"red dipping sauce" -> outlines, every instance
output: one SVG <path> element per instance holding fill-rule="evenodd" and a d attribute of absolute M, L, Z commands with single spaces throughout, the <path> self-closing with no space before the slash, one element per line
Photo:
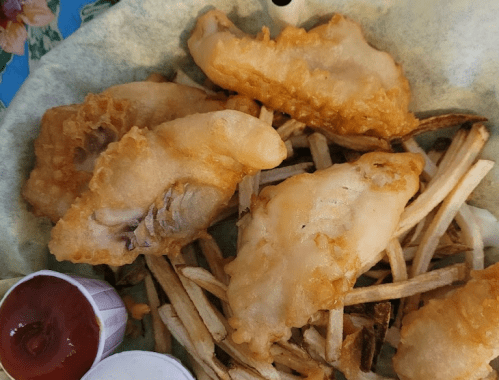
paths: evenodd
<path fill-rule="evenodd" d="M 77 287 L 60 278 L 40 275 L 21 283 L 8 294 L 0 308 L 0 360 L 7 373 L 17 380 L 79 380 L 91 368 L 98 350 L 100 328 L 91 304 Z"/>

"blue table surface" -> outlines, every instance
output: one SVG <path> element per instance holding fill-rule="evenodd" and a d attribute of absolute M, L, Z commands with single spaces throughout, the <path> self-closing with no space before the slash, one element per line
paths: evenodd
<path fill-rule="evenodd" d="M 10 104 L 17 91 L 28 76 L 32 66 L 47 52 L 78 29 L 82 24 L 87 22 L 106 10 L 119 0 L 99 0 L 95 1 L 85 0 L 47 0 L 47 4 L 56 17 L 49 25 L 41 27 L 35 27 L 27 26 L 28 34 L 28 39 L 25 43 L 25 51 L 24 55 L 18 55 L 7 53 L 0 49 L 0 115 L 5 108 Z"/>

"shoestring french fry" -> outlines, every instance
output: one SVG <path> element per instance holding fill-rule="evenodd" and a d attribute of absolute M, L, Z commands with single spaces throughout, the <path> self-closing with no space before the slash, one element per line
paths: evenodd
<path fill-rule="evenodd" d="M 312 326 L 308 326 L 310 327 L 305 328 L 303 332 L 303 339 L 308 353 L 313 357 L 318 357 L 326 363 L 326 358 L 325 354 L 326 348 L 326 341 L 324 337 L 320 335 L 320 333 Z"/>
<path fill-rule="evenodd" d="M 170 333 L 162 321 L 159 315 L 158 308 L 160 307 L 160 303 L 158 295 L 151 274 L 148 274 L 144 279 L 145 288 L 148 300 L 151 310 L 152 325 L 155 343 L 155 351 L 161 353 L 171 353 L 171 348 L 172 342 Z"/>
<path fill-rule="evenodd" d="M 389 283 L 365 287 L 355 288 L 346 294 L 344 300 L 345 305 L 352 305 L 369 302 L 376 302 L 402 298 L 425 292 L 436 288 L 451 284 L 457 281 L 461 281 L 466 278 L 467 270 L 465 264 L 454 264 L 454 265 L 424 273 L 404 281 L 400 281 L 395 283 Z"/>
<path fill-rule="evenodd" d="M 296 175 L 305 173 L 311 169 L 315 165 L 311 162 L 303 162 L 295 165 L 285 166 L 273 169 L 261 171 L 260 176 L 260 186 L 268 185 L 275 182 L 279 182 Z"/>
<path fill-rule="evenodd" d="M 386 276 L 393 272 L 390 271 L 392 270 L 384 269 L 373 269 L 368 271 L 363 274 L 364 276 L 372 278 L 378 280 L 382 278 L 386 278 Z"/>
<path fill-rule="evenodd" d="M 243 179 L 238 186 L 239 208 L 239 216 L 248 211 L 251 205 L 251 200 L 254 195 L 258 194 L 259 185 L 260 179 L 260 172 L 253 175 L 246 175 Z"/>
<path fill-rule="evenodd" d="M 302 377 L 294 375 L 293 374 L 282 371 L 279 371 L 279 373 L 281 380 L 298 380 L 302 379 Z M 320 380 L 324 380 L 322 379 L 317 379 Z M 308 380 L 308 377 L 307 378 Z"/>
<path fill-rule="evenodd" d="M 406 236 L 397 237 L 405 243 L 403 245 L 405 249 L 411 247 L 416 247 L 421 239 L 423 232 L 427 226 L 434 216 L 435 210 L 431 210 L 429 214 L 423 217 L 416 225 L 412 230 L 412 234 L 408 240 L 406 239 L 407 235 L 410 231 L 405 232 Z"/>
<path fill-rule="evenodd" d="M 484 244 L 482 235 L 479 226 L 476 222 L 472 212 L 467 204 L 465 202 L 461 207 L 456 215 L 456 221 L 461 229 L 463 242 L 471 249 L 465 250 L 465 259 L 471 269 L 476 270 L 484 269 Z"/>
<path fill-rule="evenodd" d="M 203 268 L 199 267 L 194 267 L 187 266 L 183 267 L 178 267 L 178 271 L 185 277 L 196 283 L 196 284 L 214 295 L 223 301 L 227 301 L 227 286 L 222 283 L 215 278 L 209 271 Z"/>
<path fill-rule="evenodd" d="M 260 110 L 260 112 L 259 119 L 265 122 L 270 125 L 272 125 L 274 116 L 274 111 L 264 106 L 262 106 Z"/>
<path fill-rule="evenodd" d="M 474 252 L 471 246 L 467 244 L 454 243 L 450 244 L 442 244 L 442 240 L 441 238 L 433 255 L 433 258 L 440 258 L 444 257 L 449 256 L 463 252 L 467 254 L 470 252 Z M 418 249 L 418 245 L 406 247 L 403 251 L 405 260 L 410 261 L 414 259 L 415 254 Z M 456 220 L 459 218 L 456 214 Z M 472 262 L 466 259 L 468 263 Z M 469 268 L 472 268 L 471 264 Z M 464 240 L 464 233 L 463 238 Z"/>
<path fill-rule="evenodd" d="M 149 268 L 167 295 L 176 313 L 182 322 L 184 326 L 188 326 L 188 334 L 193 344 L 195 349 L 202 357 L 203 361 L 209 363 L 213 360 L 215 347 L 213 339 L 208 329 L 203 322 L 190 298 L 177 275 L 168 262 L 162 257 L 146 256 L 146 262 Z M 169 328 L 170 332 L 175 333 Z"/>
<path fill-rule="evenodd" d="M 260 170 L 254 174 L 245 176 L 238 186 L 239 198 L 239 214 L 240 216 L 246 211 L 250 209 L 252 196 L 257 195 L 259 190 L 260 176 Z M 272 126 L 273 115 L 273 111 L 269 110 L 263 106 L 261 109 L 259 119 Z"/>
<path fill-rule="evenodd" d="M 467 204 L 463 203 L 456 216 L 456 221 L 461 229 L 464 244 L 471 248 L 467 250 L 460 247 L 459 251 L 465 251 L 466 255 L 466 261 L 469 265 L 471 269 L 479 270 L 484 268 L 484 253 L 483 240 L 481 236 L 479 227 L 476 222 Z M 425 167 L 424 172 L 428 181 L 437 175 L 439 168 L 435 164 L 417 144 L 414 139 L 410 139 L 402 143 L 405 149 L 411 152 L 421 152 L 425 158 Z M 444 161 L 441 165 L 447 165 Z M 453 141 L 459 140 L 459 137 L 454 140 Z M 454 154 L 450 155 L 454 158 Z"/>
<path fill-rule="evenodd" d="M 444 201 L 431 223 L 429 227 L 424 234 L 421 242 L 416 252 L 411 271 L 411 278 L 426 271 L 439 239 L 445 232 L 456 215 L 459 209 L 474 189 L 490 170 L 494 164 L 492 161 L 480 160 L 474 164 L 460 180 L 456 187 L 450 192 L 448 197 Z"/>
<path fill-rule="evenodd" d="M 413 137 L 402 142 L 402 145 L 406 151 L 419 154 L 424 157 L 425 163 L 422 175 L 428 181 L 436 175 L 438 168 L 434 162 L 418 144 Z"/>
<path fill-rule="evenodd" d="M 256 373 L 242 366 L 236 365 L 233 366 L 233 367 L 229 369 L 229 374 L 232 380 L 262 380 L 265 379 Z"/>
<path fill-rule="evenodd" d="M 229 276 L 225 273 L 224 267 L 227 261 L 225 260 L 221 251 L 216 241 L 210 236 L 209 238 L 203 238 L 199 239 L 199 245 L 204 256 L 207 261 L 209 267 L 211 272 L 216 279 L 226 286 L 229 282 Z M 222 308 L 225 316 L 229 319 L 232 315 L 232 312 L 228 302 L 222 300 Z"/>
<path fill-rule="evenodd" d="M 469 131 L 464 128 L 460 128 L 456 133 L 451 141 L 449 146 L 440 159 L 437 171 L 432 179 L 433 182 L 446 171 L 453 162 L 459 157 L 459 153 L 463 148 L 464 143 L 470 135 Z"/>
<path fill-rule="evenodd" d="M 343 305 L 339 305 L 339 306 L 335 308 L 328 311 L 328 318 L 326 338 L 325 357 L 326 361 L 331 364 L 339 360 L 341 352 L 341 348 L 343 340 Z"/>
<path fill-rule="evenodd" d="M 313 376 L 317 376 L 322 379 L 326 375 L 330 375 L 332 372 L 332 368 L 321 365 L 316 361 L 311 358 L 305 350 L 297 350 L 289 347 L 289 344 L 284 346 L 280 344 L 274 344 L 271 348 L 271 355 L 276 363 L 280 363 L 305 376 L 308 378 Z"/>
<path fill-rule="evenodd" d="M 332 165 L 332 161 L 330 155 L 327 138 L 323 134 L 316 132 L 307 137 L 308 138 L 310 149 L 315 166 L 317 170 L 326 169 Z"/>
<path fill-rule="evenodd" d="M 284 142 L 294 136 L 301 135 L 306 126 L 306 124 L 298 121 L 294 119 L 287 120 L 284 124 L 277 128 L 277 131 Z"/>
<path fill-rule="evenodd" d="M 293 157 L 295 153 L 293 147 L 292 142 L 289 140 L 284 141 L 284 142 L 287 152 L 286 158 L 288 158 Z"/>
<path fill-rule="evenodd" d="M 159 313 L 163 321 L 177 341 L 178 341 L 197 362 L 210 377 L 215 380 L 231 380 L 226 367 L 215 358 L 214 352 L 209 349 L 206 351 L 204 346 L 197 344 L 190 331 L 192 326 L 186 327 L 171 304 L 164 304 L 159 309 Z"/>
<path fill-rule="evenodd" d="M 211 271 L 214 277 L 223 284 L 226 285 L 228 284 L 229 278 L 225 271 L 223 267 L 225 261 L 221 251 L 216 241 L 211 237 L 206 238 L 202 238 L 198 241 L 203 254 L 207 261 Z"/>
<path fill-rule="evenodd" d="M 459 150 L 459 159 L 454 160 L 447 166 L 443 172 L 439 171 L 427 189 L 412 203 L 406 208 L 402 215 L 396 235 L 399 236 L 414 226 L 437 205 L 447 196 L 467 170 L 471 167 L 488 138 L 489 134 L 485 127 L 480 124 L 474 124 L 465 141 Z"/>
<path fill-rule="evenodd" d="M 386 249 L 387 256 L 388 256 L 391 268 L 391 272 L 393 277 L 393 282 L 407 280 L 408 276 L 406 264 L 404 256 L 403 250 L 398 239 L 394 237 L 389 243 Z"/>
<path fill-rule="evenodd" d="M 171 259 L 171 263 L 191 301 L 194 305 L 201 319 L 215 341 L 217 342 L 225 338 L 227 331 L 224 326 L 216 316 L 213 311 L 214 306 L 209 301 L 204 293 L 202 288 L 193 281 L 183 275 L 180 267 L 187 265 L 181 254 Z M 193 249 L 191 244 L 188 246 L 184 247 L 184 251 L 186 250 Z"/>
<path fill-rule="evenodd" d="M 214 379 L 209 375 L 203 367 L 193 356 L 188 353 L 187 354 L 188 361 L 193 372 L 195 376 L 196 380 L 217 380 L 216 378 Z"/>
<path fill-rule="evenodd" d="M 378 137 L 373 136 L 361 135 L 347 135 L 337 134 L 332 132 L 328 130 L 320 129 L 320 132 L 326 136 L 330 141 L 339 146 L 350 149 L 360 152 L 379 151 L 391 151 L 390 143 L 386 140 Z"/>
<path fill-rule="evenodd" d="M 306 135 L 302 134 L 301 135 L 291 136 L 287 141 L 290 141 L 293 148 L 309 148 L 309 145 L 308 140 Z"/>

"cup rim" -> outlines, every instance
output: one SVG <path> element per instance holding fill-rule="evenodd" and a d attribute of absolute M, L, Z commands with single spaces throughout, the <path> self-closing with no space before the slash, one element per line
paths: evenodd
<path fill-rule="evenodd" d="M 66 281 L 72 285 L 77 287 L 79 291 L 83 294 L 92 307 L 99 327 L 99 338 L 98 349 L 94 360 L 90 368 L 94 367 L 101 361 L 105 343 L 104 327 L 102 314 L 93 298 L 86 288 L 74 278 L 73 278 L 71 274 L 66 274 L 50 270 L 44 269 L 27 275 L 11 286 L 0 301 L 0 308 L 5 300 L 16 287 L 25 282 L 35 277 L 39 276 L 56 277 Z M 0 360 L 0 368 L 12 379 L 13 379 L 6 370 Z M 80 276 L 78 276 L 84 278 L 86 277 Z M 94 279 L 100 281 L 102 280 Z"/>
<path fill-rule="evenodd" d="M 133 357 L 144 356 L 149 358 L 154 357 L 165 362 L 176 369 L 184 375 L 186 380 L 193 380 L 195 379 L 188 369 L 175 357 L 171 355 L 167 354 L 160 353 L 152 351 L 136 350 L 131 350 L 129 351 L 125 351 L 111 355 L 103 360 L 95 367 L 90 369 L 82 378 L 82 380 L 91 380 L 88 376 L 100 366 L 104 366 L 109 362 L 113 360 L 118 360 L 118 356 L 120 358 L 131 356 Z"/>

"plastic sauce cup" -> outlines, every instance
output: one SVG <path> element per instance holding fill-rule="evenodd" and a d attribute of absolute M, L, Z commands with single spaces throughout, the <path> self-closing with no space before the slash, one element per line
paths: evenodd
<path fill-rule="evenodd" d="M 146 351 L 127 351 L 121 353 L 115 354 L 102 361 L 85 375 L 81 380 L 183 380 L 195 380 L 190 372 L 175 358 L 169 355 Z"/>
<path fill-rule="evenodd" d="M 79 380 L 87 371 L 113 352 L 116 347 L 123 341 L 127 318 L 127 312 L 123 302 L 113 287 L 104 281 L 82 277 L 77 275 L 68 275 L 48 270 L 42 270 L 26 276 L 9 289 L 0 302 L 0 363 L 6 373 L 14 380 L 36 376 L 41 379 L 65 378 L 65 380 Z M 54 360 L 55 356 L 61 361 Z"/>

